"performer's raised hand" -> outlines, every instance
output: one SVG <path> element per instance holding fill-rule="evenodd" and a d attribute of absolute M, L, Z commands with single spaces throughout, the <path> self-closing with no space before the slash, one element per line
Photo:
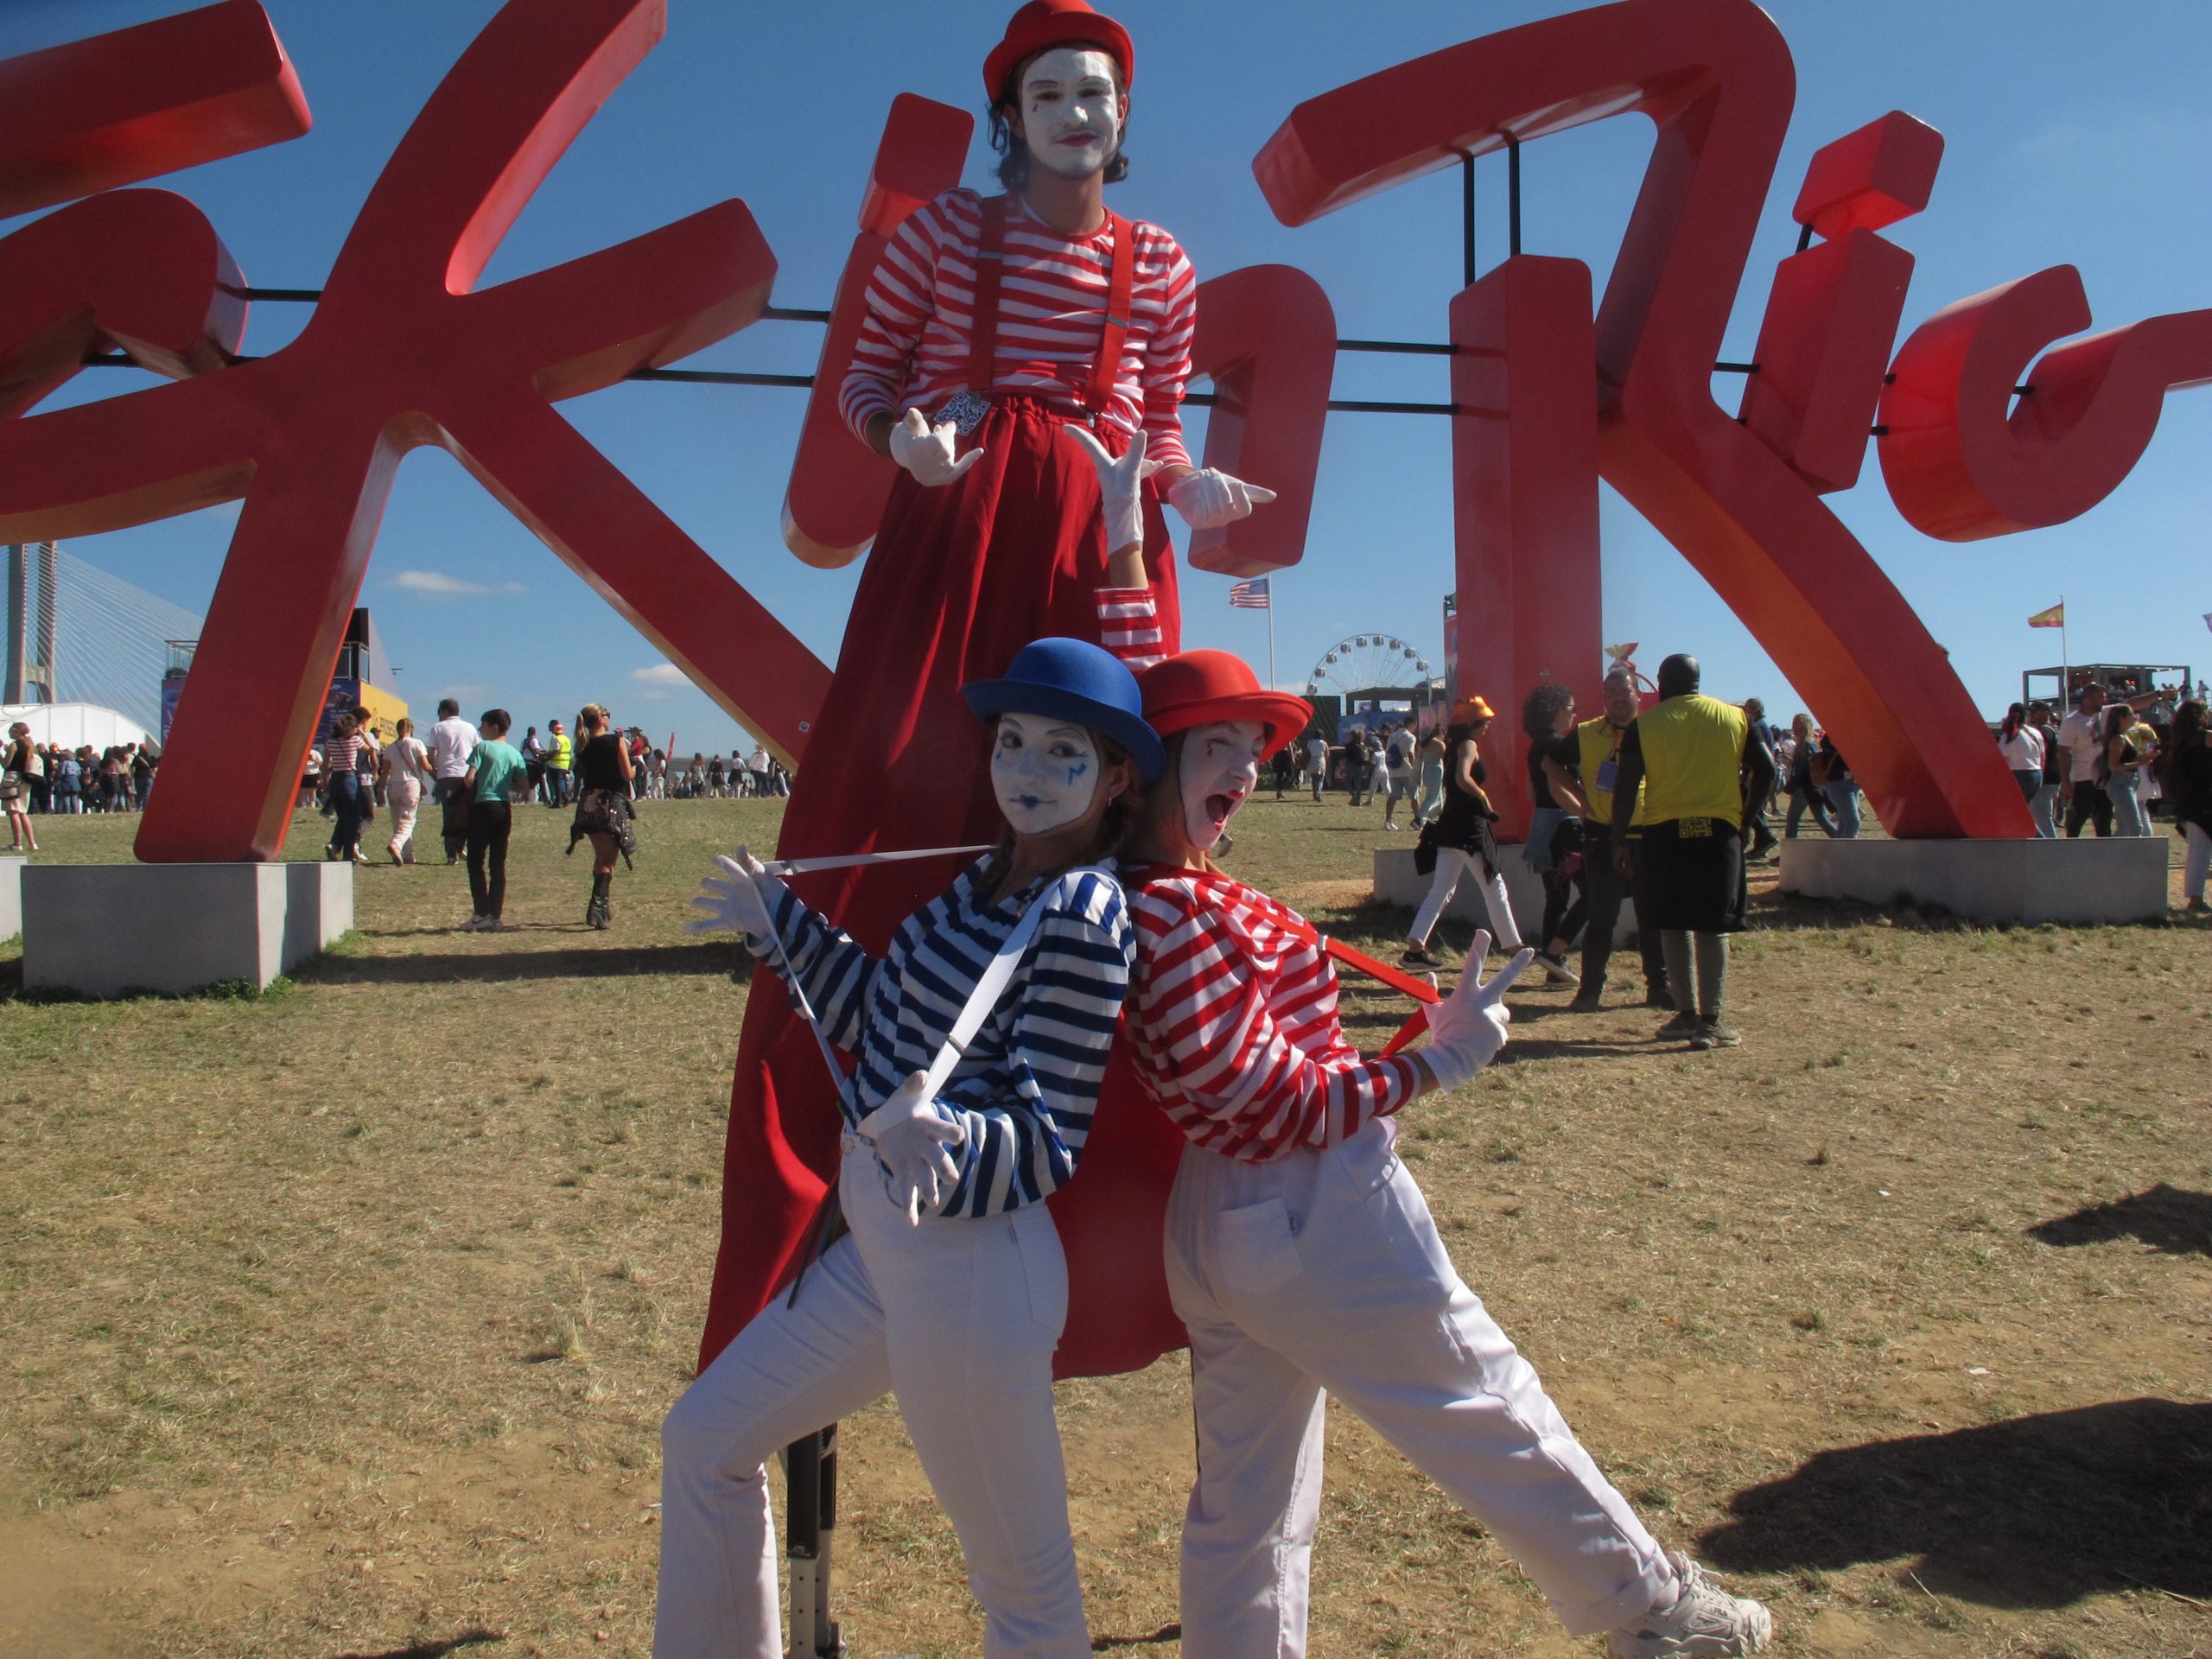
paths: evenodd
<path fill-rule="evenodd" d="M 1238 479 L 1218 469 L 1209 467 L 1189 473 L 1168 488 L 1168 499 L 1194 531 L 1222 527 L 1249 516 L 1255 506 L 1275 500 L 1275 492 Z"/>
<path fill-rule="evenodd" d="M 772 931 L 771 906 L 785 885 L 741 844 L 733 855 L 716 855 L 717 871 L 703 877 L 700 892 L 691 901 L 692 907 L 706 913 L 687 923 L 686 932 L 737 931 L 765 943 Z"/>
<path fill-rule="evenodd" d="M 932 427 L 918 409 L 909 409 L 901 421 L 892 425 L 887 436 L 889 456 L 925 486 L 941 486 L 957 479 L 980 459 L 983 452 L 979 447 L 955 458 L 957 429 L 949 421 Z"/>
<path fill-rule="evenodd" d="M 1478 931 L 1471 945 L 1466 967 L 1452 996 L 1427 1008 L 1431 1043 L 1421 1052 L 1442 1088 L 1457 1088 L 1492 1060 L 1506 1044 L 1511 1014 L 1502 999 L 1534 958 L 1534 950 L 1525 947 L 1485 983 L 1481 978 L 1491 939 L 1487 931 Z"/>
<path fill-rule="evenodd" d="M 1143 536 L 1141 486 L 1143 480 L 1160 470 L 1165 463 L 1145 459 L 1149 436 L 1141 429 L 1134 435 L 1124 454 L 1116 460 L 1086 427 L 1069 422 L 1060 429 L 1084 451 L 1097 473 L 1101 491 L 1106 544 L 1110 557 L 1141 550 Z"/>
<path fill-rule="evenodd" d="M 966 1136 L 961 1125 L 940 1116 L 928 1091 L 927 1073 L 917 1071 L 908 1076 L 897 1090 L 859 1123 L 859 1133 L 874 1143 L 878 1159 L 887 1171 L 887 1187 L 894 1204 L 904 1210 L 911 1224 L 918 1225 L 921 1213 L 935 1209 L 959 1182 L 960 1171 L 949 1149 L 963 1145 Z"/>

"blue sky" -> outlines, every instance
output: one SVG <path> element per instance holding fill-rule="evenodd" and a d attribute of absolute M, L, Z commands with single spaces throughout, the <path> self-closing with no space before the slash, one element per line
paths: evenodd
<path fill-rule="evenodd" d="M 2212 7 L 2193 0 L 2091 8 L 2050 0 L 1778 0 L 1770 8 L 1797 61 L 1798 106 L 1723 354 L 1749 358 L 1773 265 L 1796 242 L 1787 210 L 1813 149 L 1895 107 L 1940 128 L 1948 147 L 1930 208 L 1889 232 L 1919 258 L 1901 334 L 1951 301 L 2059 263 L 2081 269 L 2098 327 L 2212 303 L 2212 111 L 2202 87 L 2212 52 Z M 1003 27 L 1008 0 L 766 8 L 716 0 L 671 0 L 669 34 L 556 167 L 485 275 L 494 283 L 607 245 L 730 196 L 747 201 L 779 258 L 779 305 L 828 304 L 886 108 L 901 90 L 975 107 L 981 58 Z M 1203 276 L 1268 260 L 1301 265 L 1329 291 L 1343 335 L 1439 340 L 1460 272 L 1458 180 L 1434 176 L 1294 232 L 1275 222 L 1249 175 L 1250 157 L 1298 100 L 1419 54 L 1568 8 L 1546 3 L 1125 3 L 1114 8 L 1138 42 L 1128 181 L 1111 193 L 1116 209 L 1174 230 Z M 2024 668 L 2056 661 L 2057 637 L 2023 620 L 2065 594 L 2074 659 L 2181 662 L 2212 676 L 2212 563 L 2204 555 L 2212 394 L 2174 393 L 2149 453 L 2112 498 L 2069 525 L 1961 546 L 1920 537 L 1889 502 L 1871 454 L 1860 486 L 1829 500 L 1922 615 L 1984 710 L 2000 713 Z M 728 750 L 737 729 L 441 452 L 423 449 L 404 463 L 364 588 L 406 696 L 423 708 L 447 690 L 540 724 L 594 697 L 683 749 Z M 362 199 L 413 113 L 495 7 L 487 0 L 266 0 L 316 117 L 308 137 L 160 181 L 199 202 L 256 285 L 319 286 Z M 783 550 L 777 518 L 804 394 L 777 390 L 625 385 L 562 405 L 564 413 L 824 659 L 834 659 L 858 570 L 813 571 Z M 1277 677 L 1292 684 L 1347 633 L 1395 633 L 1440 664 L 1440 597 L 1452 582 L 1447 422 L 1430 416 L 1332 416 L 1305 563 L 1276 579 Z M 1604 508 L 1605 639 L 1700 654 L 1709 691 L 1818 711 L 1818 687 L 1792 687 L 1675 550 L 1610 493 Z M 1601 287 L 1649 148 L 1649 125 L 1630 118 L 1531 145 L 1524 153 L 1524 248 L 1588 261 Z M 69 544 L 79 556 L 196 611 L 211 595 L 235 512 L 222 509 Z M 0 0 L 0 55 L 39 48 L 183 9 L 163 0 Z M 1237 649 L 1265 669 L 1266 617 L 1227 606 L 1227 578 L 1186 575 L 1185 643 Z M 694 359 L 690 365 L 810 372 L 821 331 L 765 322 Z M 1336 396 L 1443 400 L 1441 361 L 1345 356 Z M 1478 261 L 1486 269 L 1505 249 L 1503 159 L 1479 165 Z M 257 305 L 245 349 L 273 351 L 305 320 L 303 307 Z M 81 377 L 57 402 L 111 395 L 143 378 L 105 370 Z M 967 177 L 985 178 L 980 138 Z"/>

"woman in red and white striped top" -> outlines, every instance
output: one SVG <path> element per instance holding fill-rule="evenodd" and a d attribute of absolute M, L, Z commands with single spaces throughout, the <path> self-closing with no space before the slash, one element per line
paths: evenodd
<path fill-rule="evenodd" d="M 326 849 L 326 859 L 358 861 L 363 857 L 359 845 L 364 807 L 363 779 L 357 762 L 365 746 L 355 715 L 347 712 L 338 718 L 331 739 L 323 745 L 328 802 L 334 817 L 334 836 Z"/>
<path fill-rule="evenodd" d="M 1224 652 L 1197 651 L 1169 658 L 1140 675 L 1146 720 L 1167 742 L 1166 772 L 1144 801 L 1123 855 L 1123 878 L 1139 944 L 1127 1014 L 1141 1077 L 1186 1138 L 1163 1230 L 1169 1295 L 1190 1336 L 1199 1477 L 1186 1511 L 1180 1573 L 1182 1643 L 1194 1655 L 1303 1655 L 1310 1558 L 1319 1510 L 1325 1402 L 1330 1395 L 1358 1414 L 1482 1522 L 1534 1580 L 1572 1634 L 1611 1631 L 1615 1658 L 1758 1652 L 1771 1628 L 1764 1608 L 1723 1592 L 1684 1556 L 1662 1548 L 1580 1446 L 1535 1375 L 1456 1272 L 1414 1179 L 1394 1153 L 1396 1111 L 1421 1094 L 1466 1083 L 1503 1047 L 1509 1016 L 1501 998 L 1532 953 L 1482 984 L 1483 935 L 1452 996 L 1428 1008 L 1429 1044 L 1406 1056 L 1363 1060 L 1340 1030 L 1335 974 L 1312 926 L 1294 911 L 1218 870 L 1210 855 L 1257 783 L 1259 764 L 1306 727 L 1312 711 L 1301 700 L 1261 689 L 1248 666 Z"/>

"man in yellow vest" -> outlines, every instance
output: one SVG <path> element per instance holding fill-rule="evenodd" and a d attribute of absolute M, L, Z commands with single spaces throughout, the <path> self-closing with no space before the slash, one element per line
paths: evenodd
<path fill-rule="evenodd" d="M 1659 703 L 1636 719 L 1621 742 L 1611 814 L 1616 868 L 1637 874 L 1644 922 L 1657 931 L 1678 1012 L 1657 1035 L 1663 1039 L 1686 1036 L 1694 1050 L 1736 1046 L 1741 1039 L 1721 1018 L 1729 933 L 1744 929 L 1746 905 L 1743 836 L 1745 826 L 1761 812 L 1776 776 L 1771 755 L 1752 734 L 1742 709 L 1699 694 L 1700 668 L 1695 658 L 1678 653 L 1663 660 L 1658 672 Z M 1641 788 L 1643 825 L 1639 844 L 1631 849 L 1627 837 Z M 1695 963 L 1695 999 L 1690 1000 L 1692 955 Z"/>
<path fill-rule="evenodd" d="M 1617 667 L 1603 682 L 1603 716 L 1577 725 L 1573 746 L 1560 758 L 1547 757 L 1543 766 L 1554 794 L 1584 817 L 1583 865 L 1588 909 L 1581 950 L 1581 984 L 1569 1011 L 1590 1014 L 1599 1007 L 1620 907 L 1624 899 L 1633 900 L 1646 990 L 1645 1007 L 1674 1011 L 1657 930 L 1645 921 L 1635 880 L 1615 864 L 1611 819 L 1621 748 L 1639 709 L 1632 675 Z M 1633 803 L 1629 835 L 1632 841 L 1639 836 L 1643 817 L 1640 798 Z M 1561 761 L 1570 757 L 1574 764 L 1572 772 Z"/>

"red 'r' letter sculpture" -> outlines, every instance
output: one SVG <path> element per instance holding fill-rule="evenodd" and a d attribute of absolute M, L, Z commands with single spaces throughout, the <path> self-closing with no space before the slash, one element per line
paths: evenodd
<path fill-rule="evenodd" d="M 1784 460 L 1713 402 L 1711 372 L 1795 97 L 1793 64 L 1776 26 L 1749 0 L 1625 0 L 1470 41 L 1377 73 L 1300 104 L 1255 161 L 1255 174 L 1280 219 L 1295 226 L 1457 160 L 1635 110 L 1660 130 L 1637 202 L 1596 318 L 1597 467 L 1712 583 L 1835 732 L 1885 825 L 1901 836 L 2026 836 L 2031 819 L 1965 691 L 1914 613 L 1856 540 Z M 1460 588 L 1479 591 L 1484 534 L 1501 537 L 1517 570 L 1537 556 L 1497 508 L 1507 497 L 1459 478 Z M 1540 486 L 1578 496 L 1590 486 L 1568 460 L 1548 475 L 1516 458 L 1515 496 Z M 1538 664 L 1516 661 L 1508 696 L 1518 697 Z"/>

